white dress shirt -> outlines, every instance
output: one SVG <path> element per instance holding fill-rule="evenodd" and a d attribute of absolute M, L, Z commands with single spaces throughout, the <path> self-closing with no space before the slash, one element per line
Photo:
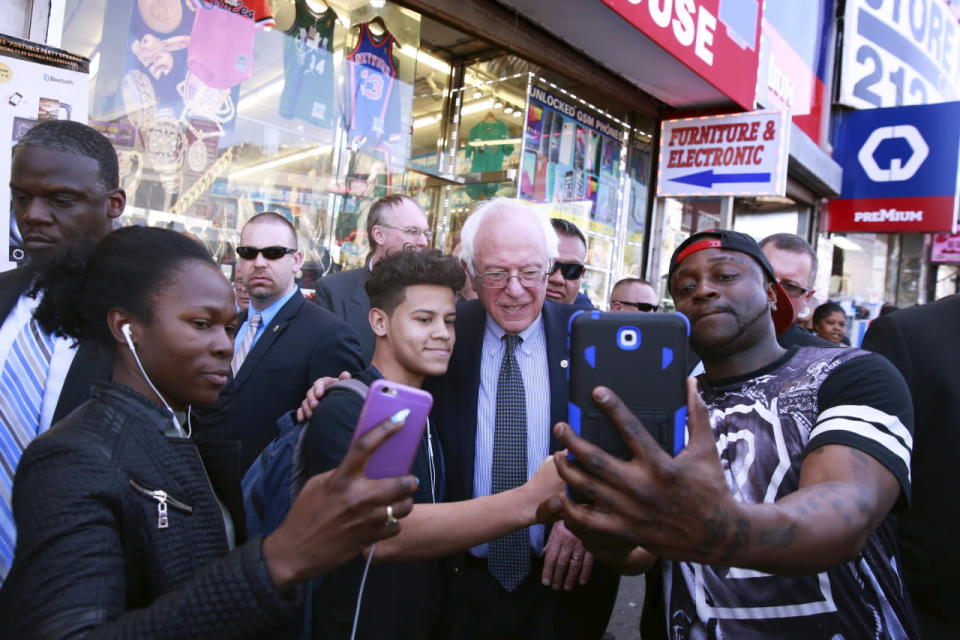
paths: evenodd
<path fill-rule="evenodd" d="M 541 314 L 528 328 L 519 334 L 522 341 L 515 353 L 523 381 L 526 401 L 527 429 L 527 480 L 535 474 L 549 453 L 550 439 L 550 410 L 551 400 L 547 348 L 543 322 Z M 490 495 L 492 483 L 492 466 L 497 386 L 505 347 L 503 339 L 505 331 L 487 316 L 481 355 L 481 372 L 478 402 L 474 476 L 474 497 Z M 530 526 L 530 540 L 532 551 L 540 555 L 544 542 L 545 527 L 541 525 Z M 479 557 L 487 557 L 487 544 L 471 548 L 471 553 Z"/>

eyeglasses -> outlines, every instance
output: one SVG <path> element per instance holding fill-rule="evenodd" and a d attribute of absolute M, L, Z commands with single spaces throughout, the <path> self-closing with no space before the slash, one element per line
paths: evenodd
<path fill-rule="evenodd" d="M 812 290 L 810 289 L 804 288 L 792 283 L 780 280 L 779 282 L 789 297 L 798 298 Z"/>
<path fill-rule="evenodd" d="M 657 312 L 659 305 L 641 302 L 637 302 L 618 300 L 611 300 L 611 306 L 628 306 L 635 307 L 638 311 L 645 312 Z"/>
<path fill-rule="evenodd" d="M 525 270 L 514 274 L 500 271 L 480 273 L 475 275 L 483 287 L 488 288 L 495 289 L 506 288 L 508 281 L 512 278 L 517 278 L 522 286 L 529 287 L 541 285 L 546 281 L 547 274 L 544 270 Z"/>
<path fill-rule="evenodd" d="M 422 236 L 428 244 L 432 237 L 432 233 L 428 230 L 422 229 L 415 227 L 399 227 L 380 223 L 379 226 L 400 231 L 402 234 L 413 237 Z"/>
<path fill-rule="evenodd" d="M 281 246 L 256 247 L 248 246 L 239 246 L 235 249 L 240 258 L 247 260 L 255 260 L 258 254 L 262 254 L 265 259 L 273 261 L 281 258 L 289 254 L 296 253 L 297 250 Z"/>
<path fill-rule="evenodd" d="M 559 270 L 562 276 L 566 280 L 576 280 L 582 277 L 585 269 L 585 265 L 579 263 L 567 262 L 558 262 L 560 261 L 554 263 L 549 275 L 555 274 Z"/>

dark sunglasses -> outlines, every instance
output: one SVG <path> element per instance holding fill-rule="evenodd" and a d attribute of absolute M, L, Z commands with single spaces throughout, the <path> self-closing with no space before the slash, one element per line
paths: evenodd
<path fill-rule="evenodd" d="M 289 254 L 296 253 L 296 249 L 293 249 L 281 246 L 270 246 L 261 248 L 248 246 L 238 246 L 236 251 L 240 258 L 247 260 L 255 260 L 258 254 L 262 254 L 266 260 L 277 260 Z"/>
<path fill-rule="evenodd" d="M 550 272 L 551 276 L 559 270 L 565 280 L 575 280 L 581 278 L 585 269 L 585 265 L 577 263 L 565 262 L 555 262 Z"/>
<path fill-rule="evenodd" d="M 611 300 L 611 304 L 617 304 L 621 306 L 631 306 L 642 312 L 656 312 L 660 306 L 658 305 L 642 302 L 635 302 L 619 300 Z"/>

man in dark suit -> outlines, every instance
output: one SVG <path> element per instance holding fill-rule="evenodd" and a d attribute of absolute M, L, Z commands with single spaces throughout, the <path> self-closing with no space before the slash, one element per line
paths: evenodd
<path fill-rule="evenodd" d="M 479 209 L 467 220 L 462 233 L 463 259 L 480 299 L 459 303 L 456 324 L 457 340 L 447 374 L 427 382 L 435 400 L 433 416 L 444 448 L 447 481 L 445 495 L 447 501 L 464 500 L 505 490 L 530 478 L 547 454 L 558 447 L 549 430 L 554 423 L 567 419 L 567 320 L 578 307 L 545 301 L 546 279 L 557 253 L 557 238 L 548 220 L 520 201 L 498 197 Z M 598 565 L 590 576 L 592 558 L 561 523 L 547 533 L 542 526 L 530 527 L 453 558 L 446 615 L 447 636 L 453 638 L 528 637 L 543 638 L 599 638 L 604 632 L 616 594 L 619 577 Z"/>
<path fill-rule="evenodd" d="M 765 238 L 759 243 L 762 251 L 773 268 L 776 278 L 790 298 L 797 318 L 807 318 L 813 313 L 811 301 L 815 292 L 814 284 L 818 265 L 816 253 L 807 241 L 798 235 L 789 233 L 776 233 Z M 785 348 L 806 346 L 835 347 L 836 345 L 804 330 L 795 321 L 789 328 L 777 337 L 778 343 Z"/>
<path fill-rule="evenodd" d="M 904 309 L 882 315 L 872 322 L 863 340 L 862 348 L 882 354 L 899 369 L 911 391 L 915 420 L 914 444 L 911 468 L 912 478 L 912 500 L 910 510 L 897 518 L 897 531 L 903 575 L 920 623 L 923 638 L 935 640 L 960 637 L 960 587 L 955 579 L 960 569 L 960 553 L 956 541 L 960 535 L 960 510 L 950 496 L 953 488 L 960 486 L 960 474 L 956 454 L 960 447 L 960 366 L 956 363 L 960 349 L 960 295 L 954 295 L 922 306 Z"/>
<path fill-rule="evenodd" d="M 357 340 L 351 328 L 326 310 L 305 302 L 293 278 L 302 264 L 302 255 L 298 250 L 295 230 L 285 218 L 271 211 L 253 216 L 242 229 L 237 268 L 250 299 L 246 317 L 236 335 L 232 366 L 233 376 L 215 405 L 194 409 L 200 426 L 206 437 L 240 440 L 240 470 L 245 471 L 268 443 L 277 435 L 276 422 L 285 412 L 297 407 L 304 394 L 316 378 L 362 369 Z"/>
<path fill-rule="evenodd" d="M 366 231 L 370 249 L 366 264 L 361 268 L 339 272 L 318 280 L 316 302 L 342 319 L 353 329 L 359 340 L 363 362 L 369 364 L 375 348 L 375 337 L 370 327 L 368 316 L 370 309 L 369 300 L 364 287 L 370 272 L 379 259 L 395 251 L 410 248 L 420 249 L 428 246 L 430 237 L 427 217 L 417 203 L 410 197 L 401 195 L 389 195 L 378 199 L 371 205 L 367 215 Z"/>
<path fill-rule="evenodd" d="M 91 380 L 109 378 L 113 361 L 88 343 L 75 347 L 70 340 L 44 334 L 32 317 L 38 301 L 27 295 L 37 272 L 52 254 L 83 238 L 98 240 L 112 231 L 114 220 L 123 213 L 127 196 L 119 187 L 118 159 L 109 141 L 97 131 L 80 123 L 69 121 L 46 121 L 35 126 L 14 145 L 10 179 L 13 212 L 29 263 L 0 275 L 0 440 L 3 444 L 0 448 L 0 494 L 9 498 L 15 468 L 27 443 L 89 398 Z M 5 578 L 12 556 L 15 529 L 9 516 L 0 516 L 0 583 Z M 0 512 L 10 513 L 10 504 L 0 505 Z M 29 353 L 44 354 L 37 358 L 21 359 Z"/>

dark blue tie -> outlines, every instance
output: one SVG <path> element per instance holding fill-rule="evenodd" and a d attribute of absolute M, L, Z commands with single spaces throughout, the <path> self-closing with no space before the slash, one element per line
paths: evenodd
<path fill-rule="evenodd" d="M 519 336 L 504 335 L 504 354 L 499 373 L 497 388 L 492 465 L 491 493 L 494 494 L 521 486 L 527 479 L 527 465 L 526 406 L 524 384 L 514 351 L 522 340 Z M 490 572 L 508 592 L 514 591 L 530 571 L 530 557 L 529 528 L 523 528 L 494 540 L 489 544 L 488 565 Z"/>

